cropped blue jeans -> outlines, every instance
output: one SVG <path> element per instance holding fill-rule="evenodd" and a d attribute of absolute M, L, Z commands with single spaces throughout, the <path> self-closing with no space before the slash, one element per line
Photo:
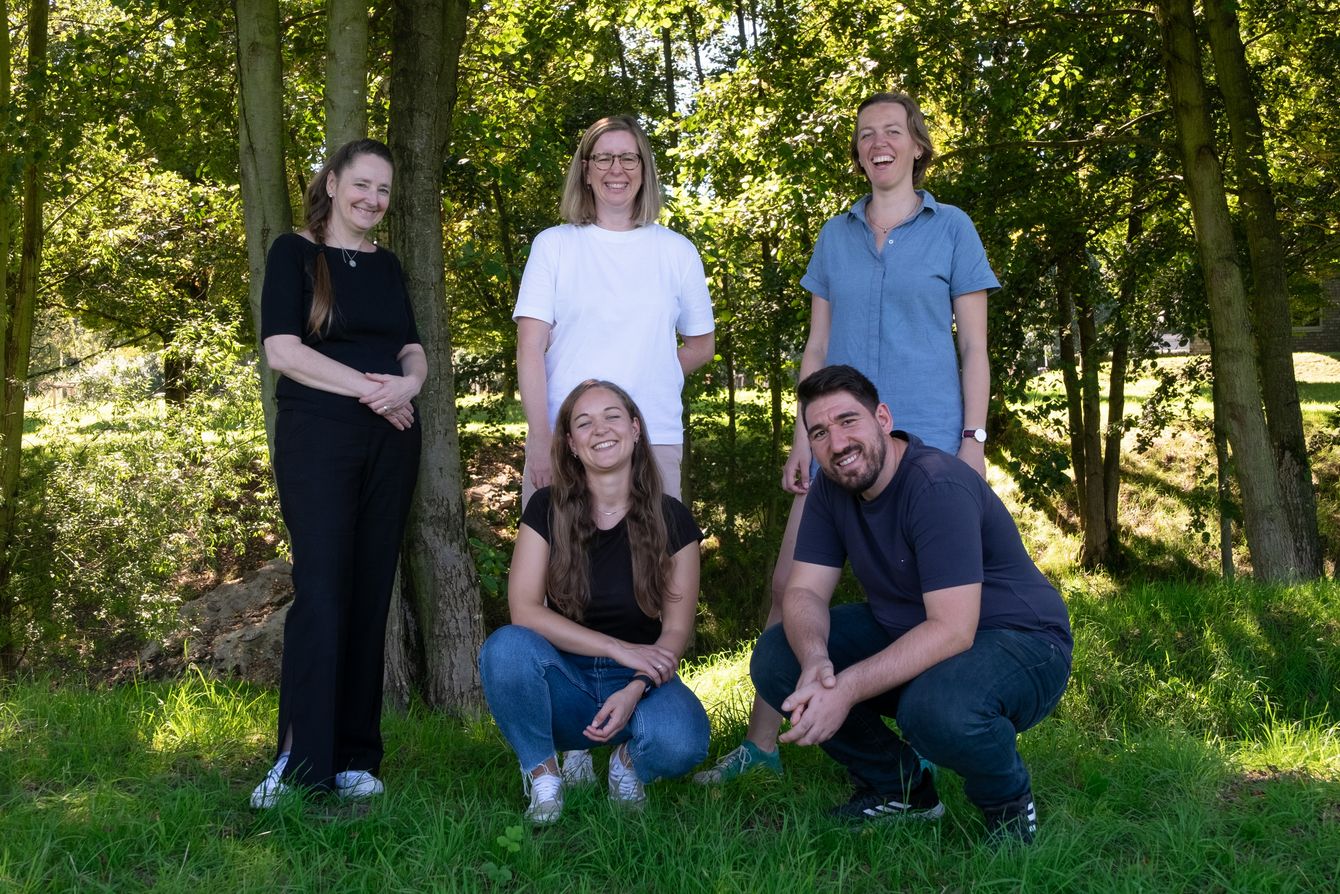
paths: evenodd
<path fill-rule="evenodd" d="M 1031 789 L 1030 776 L 1016 747 L 1017 734 L 1037 724 L 1053 711 L 1067 685 L 1071 662 L 1062 650 L 1041 635 L 1013 630 L 979 630 L 971 648 L 934 665 L 905 684 L 854 706 L 835 735 L 820 747 L 845 767 L 858 783 L 883 794 L 899 795 L 916 784 L 920 756 L 963 776 L 966 797 L 979 807 L 992 807 L 1011 801 Z M 894 640 L 873 616 L 867 603 L 837 606 L 830 610 L 829 658 L 838 672 L 886 648 Z M 751 677 L 760 696 L 777 711 L 798 682 L 800 668 L 780 623 L 763 632 L 751 660 Z M 902 738 L 885 724 L 885 717 L 896 719 Z"/>
<path fill-rule="evenodd" d="M 636 776 L 645 783 L 684 775 L 706 757 L 710 732 L 708 718 L 700 701 L 678 676 L 652 690 L 639 703 L 623 729 L 608 742 L 596 742 L 584 736 L 584 730 L 609 696 L 626 687 L 636 672 L 608 658 L 576 655 L 558 650 L 542 636 L 527 628 L 509 624 L 489 636 L 480 652 L 479 666 L 485 697 L 498 726 L 517 755 L 523 773 L 528 773 L 559 751 L 627 743 Z"/>

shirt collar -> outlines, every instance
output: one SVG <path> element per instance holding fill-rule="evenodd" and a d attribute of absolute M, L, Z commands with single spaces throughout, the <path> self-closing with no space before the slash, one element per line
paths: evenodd
<path fill-rule="evenodd" d="M 857 200 L 847 212 L 849 216 L 864 224 L 865 218 L 865 209 L 872 198 L 872 194 L 866 194 Z M 935 214 L 938 210 L 938 204 L 934 197 L 928 190 L 922 189 L 915 190 L 922 200 L 922 206 L 921 211 L 928 211 Z"/>

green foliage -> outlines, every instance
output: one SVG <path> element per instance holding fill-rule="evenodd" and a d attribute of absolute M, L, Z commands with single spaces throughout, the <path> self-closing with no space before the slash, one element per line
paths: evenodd
<path fill-rule="evenodd" d="M 268 468 L 254 366 L 238 361 L 229 332 L 215 328 L 183 334 L 178 350 L 187 342 L 195 395 L 183 407 L 167 406 L 152 395 L 152 371 L 108 362 L 105 380 L 84 386 L 104 403 L 70 404 L 36 415 L 35 445 L 26 452 L 19 529 L 15 545 L 13 587 L 17 608 L 12 634 L 32 660 L 45 664 L 103 667 L 123 660 L 144 640 L 161 632 L 174 617 L 181 595 L 190 587 L 272 556 L 281 526 Z"/>

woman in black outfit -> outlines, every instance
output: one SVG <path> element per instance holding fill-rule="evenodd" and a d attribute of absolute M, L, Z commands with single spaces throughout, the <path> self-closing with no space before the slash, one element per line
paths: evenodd
<path fill-rule="evenodd" d="M 295 594 L 285 625 L 276 764 L 251 794 L 252 807 L 269 808 L 294 784 L 359 799 L 385 790 L 377 776 L 383 753 L 380 729 L 384 631 L 397 558 L 417 474 L 421 436 L 412 401 L 424 383 L 427 367 L 398 259 L 366 238 L 387 210 L 393 171 L 389 149 L 374 140 L 357 140 L 338 149 L 310 183 L 305 196 L 306 222 L 302 231 L 279 236 L 269 251 L 263 294 L 262 336 L 269 365 L 279 374 L 274 465 L 282 512 L 291 537 Z"/>

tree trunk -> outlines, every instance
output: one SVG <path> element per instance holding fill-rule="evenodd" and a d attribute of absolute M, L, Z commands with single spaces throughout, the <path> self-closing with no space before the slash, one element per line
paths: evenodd
<path fill-rule="evenodd" d="M 1233 164 L 1251 260 L 1252 312 L 1266 421 L 1278 468 L 1285 515 L 1290 522 L 1298 566 L 1307 577 L 1321 576 L 1323 567 L 1315 497 L 1293 362 L 1293 341 L 1287 278 L 1287 265 L 1264 147 L 1263 129 L 1234 4 L 1223 0 L 1205 0 L 1203 6 L 1218 86 L 1223 98 L 1229 125 Z"/>
<path fill-rule="evenodd" d="M 1235 575 L 1232 544 L 1232 520 L 1233 516 L 1230 483 L 1230 461 L 1226 428 L 1224 421 L 1222 388 L 1216 376 L 1212 380 L 1213 415 L 1212 427 L 1216 467 L 1216 510 L 1219 534 L 1219 550 L 1221 565 L 1221 573 L 1225 580 L 1232 581 Z"/>
<path fill-rule="evenodd" d="M 1056 305 L 1054 321 L 1057 330 L 1059 343 L 1058 364 L 1061 369 L 1068 414 L 1068 433 L 1072 471 L 1076 489 L 1076 498 L 1081 520 L 1086 517 L 1085 502 L 1087 492 L 1085 485 L 1085 446 L 1081 388 L 1079 380 L 1076 345 L 1074 292 L 1076 275 L 1074 259 L 1068 246 L 1063 246 L 1059 254 L 1057 268 Z"/>
<path fill-rule="evenodd" d="M 1134 272 L 1128 269 L 1123 275 L 1120 287 L 1118 308 L 1111 322 L 1113 335 L 1104 459 L 1104 502 L 1109 534 L 1114 550 L 1120 550 L 1120 530 L 1118 521 L 1122 441 L 1125 429 L 1124 414 L 1124 389 L 1129 368 L 1130 314 L 1135 298 L 1137 280 Z M 1133 250 L 1143 232 L 1143 218 L 1136 206 L 1136 195 L 1133 187 L 1126 242 L 1127 250 Z"/>
<path fill-rule="evenodd" d="M 233 0 L 237 26 L 239 131 L 241 187 L 249 269 L 249 293 L 251 314 L 256 337 L 262 401 L 268 445 L 273 456 L 275 408 L 275 374 L 269 369 L 261 341 L 261 296 L 267 252 L 275 237 L 292 229 L 292 211 L 284 175 L 283 92 L 278 0 Z"/>
<path fill-rule="evenodd" d="M 4 319 L 2 403 L 0 407 L 0 507 L 0 677 L 9 678 L 16 672 L 19 652 L 13 624 L 14 595 L 8 591 L 12 566 L 12 545 L 17 519 L 17 504 L 26 392 L 43 235 L 43 198 L 37 149 L 45 144 L 45 99 L 47 90 L 48 0 L 32 0 L 29 6 L 27 68 L 28 107 L 24 137 L 26 146 L 33 147 L 25 160 L 22 175 L 22 231 L 19 276 L 13 300 L 7 292 L 0 297 L 9 307 Z M 8 83 L 10 58 L 7 52 L 3 60 Z M 0 264 L 8 265 L 8 251 L 0 259 Z M 5 90 L 6 105 L 10 94 Z M 6 169 L 0 176 L 9 176 Z"/>
<path fill-rule="evenodd" d="M 1214 336 L 1211 345 L 1213 374 L 1221 386 L 1228 435 L 1242 498 L 1244 527 L 1255 575 L 1264 581 L 1292 581 L 1309 573 L 1298 561 L 1261 403 L 1261 386 L 1254 356 L 1250 314 L 1234 242 L 1221 169 L 1215 149 L 1191 0 L 1158 0 L 1158 13 L 1162 35 L 1164 59 L 1178 132 L 1178 140 L 1205 281 Z"/>
<path fill-rule="evenodd" d="M 1083 543 L 1081 551 L 1081 565 L 1091 569 L 1104 565 L 1111 560 L 1111 539 L 1107 520 L 1102 449 L 1103 444 L 1100 394 L 1098 376 L 1100 363 L 1095 315 L 1088 285 L 1084 283 L 1077 293 L 1077 317 L 1081 365 L 1080 386 L 1084 449 L 1083 480 L 1081 486 L 1084 492 Z M 1086 260 L 1081 252 L 1078 260 Z"/>
<path fill-rule="evenodd" d="M 402 584 L 390 631 L 417 637 L 389 643 L 386 682 L 390 699 L 404 703 L 411 680 L 428 704 L 458 713 L 477 709 L 482 702 L 475 660 L 483 635 L 478 579 L 467 541 L 447 306 L 444 293 L 443 219 L 440 183 L 456 89 L 457 62 L 464 37 L 468 0 L 395 0 L 389 141 L 396 164 L 395 195 L 388 215 L 391 244 L 402 262 L 421 335 L 428 353 L 429 376 L 418 400 L 424 443 L 418 486 L 411 514 L 402 563 Z"/>
<path fill-rule="evenodd" d="M 350 141 L 367 136 L 367 88 L 368 0 L 327 0 L 328 24 L 328 39 L 326 63 L 326 87 L 324 99 L 327 154 Z"/>

